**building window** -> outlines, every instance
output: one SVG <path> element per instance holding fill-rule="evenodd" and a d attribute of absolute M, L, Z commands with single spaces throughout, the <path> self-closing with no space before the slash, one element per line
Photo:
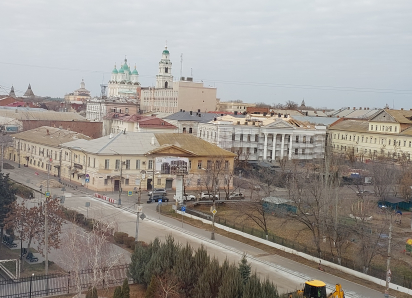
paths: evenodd
<path fill-rule="evenodd" d="M 303 136 L 303 143 L 306 143 L 306 136 Z"/>
<path fill-rule="evenodd" d="M 153 160 L 149 160 L 148 165 L 148 169 L 153 169 Z"/>
<path fill-rule="evenodd" d="M 109 163 L 110 165 L 109 161 L 111 161 L 109 159 L 105 159 L 105 169 L 109 169 Z"/>
<path fill-rule="evenodd" d="M 299 136 L 296 136 L 296 143 L 299 143 Z"/>
<path fill-rule="evenodd" d="M 305 149 L 302 149 L 302 155 L 306 154 L 305 153 Z M 345 149 L 346 151 L 346 147 L 345 145 Z"/>
<path fill-rule="evenodd" d="M 158 178 L 157 181 L 157 185 L 161 185 L 161 178 Z"/>
<path fill-rule="evenodd" d="M 189 128 L 189 133 L 192 134 L 192 128 Z"/>
<path fill-rule="evenodd" d="M 201 179 L 197 179 L 197 186 L 200 186 L 201 184 Z"/>
<path fill-rule="evenodd" d="M 257 148 L 254 148 L 254 152 L 256 155 L 257 151 Z"/>
<path fill-rule="evenodd" d="M 91 158 L 89 156 L 88 158 L 88 165 L 90 168 L 90 162 Z"/>
<path fill-rule="evenodd" d="M 412 141 L 409 141 L 409 147 L 412 147 Z"/>
<path fill-rule="evenodd" d="M 130 168 L 130 160 L 126 160 L 125 166 L 126 170 L 129 170 Z"/>
<path fill-rule="evenodd" d="M 259 136 L 257 133 L 255 136 L 255 142 L 258 142 L 259 140 Z"/>
<path fill-rule="evenodd" d="M 314 138 L 312 135 L 310 138 L 310 144 L 313 144 L 314 142 Z"/>
<path fill-rule="evenodd" d="M 120 168 L 120 161 L 118 158 L 115 162 L 115 170 L 119 170 Z"/>
<path fill-rule="evenodd" d="M 136 169 L 140 169 L 140 160 L 136 160 Z"/>
<path fill-rule="evenodd" d="M 125 179 L 125 185 L 129 185 L 129 179 Z"/>
<path fill-rule="evenodd" d="M 298 148 L 295 148 L 295 155 L 298 155 Z"/>
<path fill-rule="evenodd" d="M 212 169 L 212 162 L 213 161 L 209 160 L 207 162 L 207 169 Z"/>
<path fill-rule="evenodd" d="M 225 163 L 225 169 L 228 170 L 229 168 L 229 161 L 226 160 Z"/>
<path fill-rule="evenodd" d="M 198 160 L 198 169 L 202 169 L 202 160 Z"/>
<path fill-rule="evenodd" d="M 104 185 L 108 185 L 108 179 L 104 179 Z"/>
<path fill-rule="evenodd" d="M 93 158 L 93 168 L 95 168 L 95 164 L 96 160 L 97 159 Z"/>
<path fill-rule="evenodd" d="M 394 130 L 396 133 L 397 131 L 397 127 L 395 125 Z"/>

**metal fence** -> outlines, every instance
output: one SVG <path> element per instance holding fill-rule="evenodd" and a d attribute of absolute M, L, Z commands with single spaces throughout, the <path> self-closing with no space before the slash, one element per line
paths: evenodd
<path fill-rule="evenodd" d="M 0 297 L 5 298 L 26 298 L 52 296 L 52 295 L 76 293 L 81 289 L 82 291 L 86 290 L 94 284 L 96 280 L 96 271 L 98 271 L 99 278 L 96 285 L 97 288 L 102 288 L 112 286 L 121 285 L 126 277 L 131 282 L 127 274 L 129 266 L 127 263 L 109 268 L 100 268 L 97 270 L 89 269 L 83 270 L 77 273 L 71 272 L 59 274 L 40 275 L 12 280 L 0 280 Z"/>
<path fill-rule="evenodd" d="M 270 241 L 281 245 L 313 256 L 317 256 L 317 252 L 312 245 L 310 246 L 277 236 L 269 232 L 268 239 Z M 215 220 L 218 223 L 263 239 L 266 239 L 266 235 L 262 229 L 255 229 L 247 225 L 233 222 L 224 218 L 216 217 Z M 396 270 L 392 270 L 391 283 L 393 283 L 407 288 L 412 289 L 412 278 L 403 274 L 395 269 Z M 372 265 L 368 270 L 368 275 L 384 280 L 386 279 L 386 268 L 379 268 Z M 363 268 L 358 263 L 351 259 L 343 258 L 342 257 L 340 265 L 363 273 Z M 322 259 L 338 264 L 338 259 L 336 255 L 332 255 L 330 252 L 322 251 Z"/>

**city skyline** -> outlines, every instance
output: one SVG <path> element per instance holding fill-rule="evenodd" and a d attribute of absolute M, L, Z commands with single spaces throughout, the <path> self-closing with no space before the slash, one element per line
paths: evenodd
<path fill-rule="evenodd" d="M 295 1 L 286 3 L 263 1 L 251 4 L 245 1 L 204 3 L 196 1 L 189 7 L 179 2 L 127 3 L 73 2 L 69 4 L 18 1 L 4 4 L 9 13 L 0 20 L 3 29 L 0 35 L 5 46 L 0 49 L 2 74 L 0 78 L 0 93 L 5 94 L 13 84 L 17 95 L 23 95 L 30 82 L 35 95 L 60 97 L 76 89 L 83 78 L 93 97 L 100 93 L 100 84 L 108 82 L 114 64 L 120 65 L 126 55 L 132 69 L 136 63 L 141 86 L 154 86 L 163 47 L 167 43 L 173 65 L 173 76 L 176 81 L 180 76 L 180 56 L 183 52 L 183 76 L 193 76 L 195 81 L 203 81 L 205 85 L 217 87 L 217 97 L 223 101 L 240 100 L 247 102 L 283 103 L 290 100 L 300 103 L 303 98 L 308 106 L 338 108 L 342 106 L 354 106 L 407 108 L 412 91 L 409 87 L 411 79 L 411 19 L 412 5 L 407 0 L 389 4 L 384 1 L 349 1 L 332 3 Z"/>

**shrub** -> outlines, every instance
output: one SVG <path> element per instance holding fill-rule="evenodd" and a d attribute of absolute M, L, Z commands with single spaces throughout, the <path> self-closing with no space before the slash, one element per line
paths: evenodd
<path fill-rule="evenodd" d="M 119 244 L 123 244 L 124 242 L 124 238 L 127 238 L 128 236 L 128 234 L 123 232 L 115 232 L 114 234 L 114 238 L 115 242 Z"/>
<path fill-rule="evenodd" d="M 75 218 L 77 223 L 82 224 L 84 223 L 85 218 L 83 214 L 77 213 L 76 212 Z"/>
<path fill-rule="evenodd" d="M 132 248 L 133 245 L 134 247 L 135 238 L 133 237 L 125 237 L 123 238 L 123 242 L 128 248 Z"/>

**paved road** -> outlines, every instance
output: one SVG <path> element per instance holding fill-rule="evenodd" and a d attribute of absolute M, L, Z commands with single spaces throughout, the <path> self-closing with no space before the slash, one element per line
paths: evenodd
<path fill-rule="evenodd" d="M 247 253 L 253 269 L 262 277 L 266 277 L 276 283 L 280 292 L 292 291 L 301 287 L 304 281 L 310 279 L 320 279 L 327 283 L 328 287 L 333 288 L 335 283 L 341 283 L 345 292 L 345 297 L 368 298 L 384 297 L 382 293 L 304 265 L 276 255 L 270 255 L 259 249 L 217 234 L 215 242 L 210 240 L 210 232 L 190 226 L 185 224 L 182 230 L 180 221 L 159 215 L 155 210 L 155 204 L 145 204 L 147 196 L 144 192 L 142 196 L 143 212 L 148 216 L 149 220 L 140 221 L 139 234 L 139 240 L 150 242 L 157 236 L 161 240 L 171 233 L 177 241 L 184 244 L 189 243 L 195 248 L 204 245 L 210 253 L 222 261 L 226 258 L 232 262 L 238 263 L 243 252 Z M 123 231 L 134 237 L 135 233 L 136 215 L 130 212 L 135 208 L 136 196 L 130 197 L 122 196 L 122 209 L 100 201 L 92 197 L 91 192 L 81 186 L 77 190 L 66 189 L 66 195 L 69 191 L 72 196 L 66 196 L 65 206 L 97 219 L 117 222 L 119 231 Z M 26 184 L 35 185 L 40 181 L 45 179 L 45 174 L 34 175 L 34 171 L 26 168 L 5 171 L 10 173 L 11 178 Z M 51 189 L 52 194 L 60 195 L 62 193 L 60 189 Z M 84 207 L 86 202 L 90 202 L 89 208 Z"/>

